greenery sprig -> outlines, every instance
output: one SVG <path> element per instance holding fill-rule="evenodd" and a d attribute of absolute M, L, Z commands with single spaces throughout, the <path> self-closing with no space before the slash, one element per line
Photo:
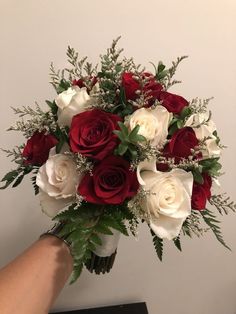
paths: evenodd
<path fill-rule="evenodd" d="M 133 160 L 137 158 L 137 150 L 136 146 L 141 142 L 147 141 L 146 140 L 146 139 L 143 135 L 138 134 L 140 127 L 139 125 L 136 125 L 134 129 L 129 132 L 128 128 L 126 127 L 124 123 L 120 122 L 118 122 L 118 124 L 121 130 L 117 130 L 113 131 L 118 137 L 119 138 L 121 142 L 117 148 L 115 152 L 118 155 L 122 156 L 127 153 L 130 155 Z"/>
<path fill-rule="evenodd" d="M 230 197 L 225 193 L 221 193 L 223 194 L 212 195 L 209 201 L 210 204 L 216 207 L 216 208 L 221 215 L 225 214 L 228 215 L 229 211 L 231 211 L 236 212 L 236 203 L 230 200 Z"/>
<path fill-rule="evenodd" d="M 95 250 L 97 245 L 98 246 L 103 244 L 99 235 L 104 234 L 109 235 L 113 235 L 112 229 L 117 230 L 128 237 L 128 231 L 124 221 L 132 218 L 132 215 L 125 204 L 119 206 L 109 205 L 105 207 L 100 205 L 95 205 L 84 202 L 79 206 L 75 203 L 71 205 L 68 209 L 58 214 L 58 215 L 52 219 L 64 224 L 59 236 L 66 238 L 67 241 L 71 243 L 72 253 L 74 260 L 74 268 L 70 283 L 75 282 L 80 275 L 83 267 L 91 256 L 91 252 Z"/>

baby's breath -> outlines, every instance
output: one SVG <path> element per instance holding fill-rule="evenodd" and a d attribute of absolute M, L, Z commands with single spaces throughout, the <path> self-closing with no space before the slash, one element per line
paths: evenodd
<path fill-rule="evenodd" d="M 12 108 L 15 114 L 17 114 L 21 119 L 17 121 L 15 125 L 10 127 L 8 131 L 14 130 L 12 131 L 18 131 L 22 132 L 25 137 L 28 138 L 32 137 L 32 136 L 36 131 L 41 132 L 45 132 L 46 134 L 51 132 L 55 132 L 57 128 L 57 124 L 55 120 L 55 118 L 52 112 L 51 111 L 47 112 L 45 112 L 41 109 L 37 103 L 36 104 L 35 110 L 29 106 L 24 106 L 21 108 Z M 26 116 L 31 116 L 26 121 L 22 118 Z"/>

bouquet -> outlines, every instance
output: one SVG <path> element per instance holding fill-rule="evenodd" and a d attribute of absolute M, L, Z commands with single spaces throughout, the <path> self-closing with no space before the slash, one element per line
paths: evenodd
<path fill-rule="evenodd" d="M 117 250 L 120 234 L 136 236 L 138 225 L 143 222 L 148 225 L 157 255 L 162 260 L 164 240 L 170 240 L 181 251 L 181 236 L 202 236 L 207 230 L 212 230 L 218 241 L 227 248 L 221 233 L 216 213 L 227 214 L 230 210 L 235 211 L 235 204 L 224 194 L 213 194 L 213 185 L 217 185 L 221 170 L 220 157 L 222 147 L 217 130 L 207 106 L 210 99 L 203 100 L 196 98 L 190 101 L 167 90 L 178 82 L 174 77 L 178 65 L 186 57 L 180 57 L 168 68 L 161 62 L 155 65 L 152 73 L 135 64 L 134 59 L 122 57 L 122 49 L 117 48 L 117 39 L 100 59 L 101 64 L 94 67 L 86 58 L 80 59 L 78 53 L 72 48 L 68 46 L 67 55 L 70 67 L 57 71 L 52 63 L 50 70 L 51 82 L 57 94 L 53 101 L 46 100 L 49 109 L 44 110 L 38 105 L 12 109 L 21 118 L 9 130 L 21 131 L 26 139 L 24 144 L 17 146 L 12 150 L 4 150 L 16 164 L 16 169 L 6 174 L 2 180 L 1 190 L 11 185 L 15 187 L 20 184 L 26 175 L 30 174 L 35 193 L 39 196 L 42 211 L 56 222 L 58 235 L 69 242 L 74 260 L 74 269 L 71 282 L 76 281 L 85 265 L 89 271 L 99 274 L 109 272 L 112 267 Z"/>

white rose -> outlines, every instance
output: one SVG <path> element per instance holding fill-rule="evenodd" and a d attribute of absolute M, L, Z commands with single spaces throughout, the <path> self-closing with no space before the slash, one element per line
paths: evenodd
<path fill-rule="evenodd" d="M 130 130 L 134 129 L 138 124 L 140 127 L 138 134 L 143 136 L 154 146 L 162 145 L 166 139 L 168 134 L 168 127 L 170 122 L 172 118 L 172 114 L 167 111 L 168 110 L 159 104 L 155 109 L 147 108 L 142 108 L 137 110 L 130 116 L 126 122 L 126 124 Z"/>
<path fill-rule="evenodd" d="M 39 196 L 42 209 L 48 216 L 53 217 L 62 209 L 68 205 L 72 202 L 76 194 L 76 190 L 78 185 L 81 180 L 81 175 L 78 175 L 76 169 L 76 165 L 72 158 L 66 155 L 62 154 L 58 154 L 54 155 L 51 155 L 47 161 L 44 165 L 40 167 L 39 171 L 36 178 L 36 184 L 40 187 L 40 192 Z"/>
<path fill-rule="evenodd" d="M 191 213 L 191 198 L 193 182 L 193 177 L 191 172 L 187 172 L 181 169 L 174 169 L 169 172 L 160 172 L 156 170 L 156 160 L 146 161 L 140 163 L 137 170 L 137 175 L 139 183 L 145 191 L 149 192 L 143 201 L 142 205 L 144 210 L 146 210 L 150 215 L 150 227 L 159 238 L 171 240 L 178 236 L 181 230 L 183 223 Z"/>
<path fill-rule="evenodd" d="M 86 87 L 80 88 L 78 86 L 74 86 L 69 88 L 65 91 L 61 93 L 56 97 L 55 102 L 58 107 L 58 124 L 61 126 L 70 126 L 73 116 L 84 111 L 88 109 L 88 108 L 91 104 L 91 99 L 93 99 L 89 96 L 87 92 Z"/>
<path fill-rule="evenodd" d="M 217 139 L 215 135 L 213 135 L 214 131 L 216 131 L 216 126 L 214 122 L 210 119 L 209 121 L 209 113 L 197 113 L 199 114 L 194 114 L 189 117 L 185 123 L 185 126 L 189 126 L 193 128 L 195 132 L 196 136 L 199 140 L 203 140 L 205 138 L 209 138 L 205 141 L 206 147 L 206 149 L 201 153 L 203 153 L 203 157 L 207 158 L 212 157 L 219 157 L 221 153 L 221 151 L 218 145 L 217 144 Z"/>

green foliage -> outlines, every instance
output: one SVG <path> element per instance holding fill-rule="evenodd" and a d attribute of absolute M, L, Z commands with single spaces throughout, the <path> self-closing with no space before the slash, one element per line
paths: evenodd
<path fill-rule="evenodd" d="M 71 279 L 71 283 L 75 282 L 80 274 L 84 265 L 91 255 L 91 252 L 95 250 L 96 246 L 103 245 L 99 235 L 102 234 L 113 235 L 111 228 L 117 230 L 127 236 L 128 234 L 124 221 L 125 217 L 131 217 L 125 204 L 118 206 L 111 205 L 103 206 L 84 202 L 79 206 L 75 203 L 71 205 L 68 209 L 60 213 L 52 219 L 65 224 L 64 225 L 59 235 L 63 237 L 72 244 L 72 252 L 74 259 L 74 270 Z"/>
<path fill-rule="evenodd" d="M 129 131 L 125 124 L 121 122 L 118 122 L 120 129 L 121 130 L 117 130 L 113 131 L 118 137 L 119 138 L 121 142 L 117 148 L 115 152 L 118 155 L 122 156 L 127 153 L 128 153 L 131 158 L 133 160 L 137 158 L 137 147 L 138 143 L 145 141 L 146 141 L 146 138 L 138 133 L 141 126 L 137 125 L 130 133 Z"/>
<path fill-rule="evenodd" d="M 180 239 L 180 236 L 179 236 L 175 238 L 174 237 L 173 242 L 174 244 L 179 251 L 183 251 L 182 250 Z"/>
<path fill-rule="evenodd" d="M 225 193 L 221 193 L 223 194 L 213 195 L 212 195 L 209 201 L 211 205 L 215 206 L 218 211 L 221 215 L 225 214 L 227 215 L 229 211 L 231 211 L 235 212 L 236 210 L 236 204 L 235 202 L 230 200 L 230 197 Z"/>
<path fill-rule="evenodd" d="M 183 223 L 182 228 L 183 235 L 186 235 L 191 238 L 192 236 L 191 223 L 190 219 L 187 218 Z"/>
<path fill-rule="evenodd" d="M 160 261 L 162 261 L 163 253 L 163 239 L 159 238 L 150 228 L 151 232 L 151 233 L 153 237 L 153 242 L 155 250 Z"/>
<path fill-rule="evenodd" d="M 64 79 L 61 79 L 56 89 L 57 93 L 59 94 L 67 90 L 71 85 L 72 84 L 68 81 Z"/>
<path fill-rule="evenodd" d="M 152 63 L 150 63 L 154 66 L 155 72 L 155 76 L 158 81 L 166 88 L 166 90 L 170 88 L 172 86 L 178 83 L 180 83 L 181 82 L 173 79 L 173 78 L 179 65 L 183 60 L 187 58 L 187 56 L 181 56 L 183 57 L 178 57 L 177 60 L 172 62 L 172 66 L 170 68 L 166 68 L 166 66 L 160 61 L 158 64 L 158 66 L 156 66 Z"/>
<path fill-rule="evenodd" d="M 199 184 L 203 184 L 204 182 L 204 180 L 199 168 L 194 168 L 192 171 L 193 177 L 195 182 Z"/>
<path fill-rule="evenodd" d="M 56 118 L 56 116 L 58 111 L 58 107 L 55 102 L 55 101 L 52 102 L 48 100 L 45 101 L 47 105 L 48 105 L 51 110 L 51 111 Z"/>
<path fill-rule="evenodd" d="M 14 170 L 9 172 L 2 178 L 1 182 L 4 182 L 4 185 L 0 187 L 0 189 L 6 189 L 10 184 L 11 186 L 11 183 L 13 188 L 18 186 L 22 181 L 25 175 L 26 175 L 32 171 L 34 169 L 30 166 L 20 166 L 20 167 Z"/>
<path fill-rule="evenodd" d="M 210 210 L 206 209 L 201 211 L 200 210 L 200 215 L 201 214 L 204 221 L 210 228 L 213 232 L 217 240 L 226 248 L 230 250 L 231 250 L 226 244 L 224 241 L 223 236 L 222 236 L 220 228 L 218 224 L 221 223 L 215 218 L 217 218 Z"/>
<path fill-rule="evenodd" d="M 4 186 L 1 186 L 0 189 L 4 189 L 8 187 L 18 176 L 19 174 L 19 170 L 17 169 L 18 170 L 14 170 L 9 172 L 2 178 L 1 182 L 4 182 Z"/>
<path fill-rule="evenodd" d="M 182 110 L 180 114 L 180 119 L 184 121 L 187 118 L 192 114 L 192 110 L 191 107 L 187 106 L 185 106 Z"/>
<path fill-rule="evenodd" d="M 60 152 L 62 148 L 65 143 L 68 143 L 68 133 L 66 129 L 62 129 L 59 127 L 57 127 L 56 131 L 54 133 L 55 136 L 58 140 L 58 144 L 56 146 L 56 152 L 57 154 L 60 153 Z"/>
<path fill-rule="evenodd" d="M 37 195 L 39 192 L 39 188 L 37 184 L 36 183 L 36 176 L 33 176 L 31 179 L 34 190 L 35 195 Z"/>
<path fill-rule="evenodd" d="M 121 117 L 124 117 L 133 113 L 134 110 L 132 105 L 128 102 L 127 102 L 124 88 L 121 86 L 118 88 L 120 89 L 119 94 L 117 98 L 118 98 L 118 100 L 117 105 L 115 102 L 114 105 L 110 109 L 111 113 L 117 114 Z"/>
<path fill-rule="evenodd" d="M 219 160 L 219 158 L 208 158 L 210 159 L 205 159 L 199 162 L 199 163 L 202 167 L 202 169 L 204 172 L 208 172 L 210 176 L 216 177 L 220 175 L 220 171 L 222 167 L 220 163 L 218 162 Z"/>
<path fill-rule="evenodd" d="M 162 81 L 167 75 L 168 74 L 168 70 L 166 70 L 166 67 L 162 62 L 161 60 L 158 64 L 158 66 L 155 66 L 155 64 L 151 62 L 151 63 L 153 66 L 155 70 L 155 76 L 158 81 Z"/>
<path fill-rule="evenodd" d="M 107 52 L 103 55 L 101 57 L 101 70 L 102 71 L 98 72 L 98 77 L 101 78 L 100 85 L 100 89 L 104 92 L 102 96 L 103 101 L 104 103 L 113 104 L 117 103 L 117 89 L 119 88 L 121 75 L 124 70 L 122 66 L 122 61 L 119 61 L 119 58 L 123 49 L 117 49 L 117 42 L 119 41 L 120 37 L 119 37 L 115 40 L 113 40 L 111 47 L 107 49 Z"/>
<path fill-rule="evenodd" d="M 192 110 L 189 106 L 185 106 L 179 115 L 174 115 L 174 116 L 169 126 L 169 128 L 168 132 L 169 136 L 171 136 L 179 129 L 183 128 L 184 126 L 184 124 L 187 118 L 192 114 Z"/>

